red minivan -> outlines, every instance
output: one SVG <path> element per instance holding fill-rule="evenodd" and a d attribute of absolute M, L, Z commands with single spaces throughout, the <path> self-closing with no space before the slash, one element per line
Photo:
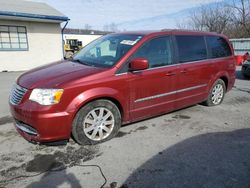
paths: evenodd
<path fill-rule="evenodd" d="M 235 80 L 235 61 L 232 48 L 225 36 L 213 33 L 175 30 L 163 30 L 154 32 L 128 32 L 111 34 L 101 37 L 88 45 L 70 59 L 54 63 L 28 71 L 18 78 L 11 92 L 9 100 L 11 112 L 15 120 L 15 126 L 17 130 L 23 137 L 32 142 L 52 142 L 62 140 L 68 140 L 72 135 L 79 144 L 96 144 L 110 139 L 117 134 L 121 125 L 162 114 L 202 102 L 209 106 L 219 105 L 222 101 L 226 92 L 233 87 Z"/>

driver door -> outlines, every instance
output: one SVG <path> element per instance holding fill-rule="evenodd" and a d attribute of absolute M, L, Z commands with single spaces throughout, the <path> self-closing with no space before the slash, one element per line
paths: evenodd
<path fill-rule="evenodd" d="M 149 69 L 144 70 L 140 71 L 130 72 L 128 76 L 129 77 L 130 99 L 130 116 L 133 122 L 134 121 L 157 115 L 166 112 L 173 110 L 175 108 L 176 92 L 175 93 L 177 79 L 178 65 L 173 65 L 172 44 L 172 40 L 171 36 L 162 36 L 150 40 L 150 41 L 145 42 L 143 46 L 133 55 L 133 59 L 139 57 L 146 58 L 149 62 Z"/>

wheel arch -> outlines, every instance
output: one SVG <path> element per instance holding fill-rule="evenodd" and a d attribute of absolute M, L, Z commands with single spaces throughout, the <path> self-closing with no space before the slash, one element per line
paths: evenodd
<path fill-rule="evenodd" d="M 122 117 L 123 117 L 124 111 L 122 106 L 120 102 L 116 98 L 108 96 L 105 96 L 101 97 L 95 97 L 90 100 L 89 100 L 81 105 L 77 111 L 77 112 L 84 106 L 94 101 L 99 100 L 107 100 L 112 102 L 116 105 L 120 112 L 121 116 Z"/>
<path fill-rule="evenodd" d="M 91 102 L 92 102 L 96 100 L 102 100 L 100 99 L 108 100 L 112 102 L 116 105 L 120 112 L 122 120 L 123 121 L 128 119 L 128 115 L 126 112 L 128 111 L 127 106 L 127 101 L 124 95 L 123 95 L 116 90 L 111 88 L 107 88 L 101 87 L 103 88 L 96 88 L 85 91 L 81 93 L 73 99 L 69 105 L 68 104 L 67 112 L 68 110 L 72 114 L 72 122 L 73 122 L 76 115 L 81 108 Z"/>
<path fill-rule="evenodd" d="M 228 88 L 228 77 L 226 76 L 221 76 L 220 79 L 224 81 L 226 87 L 226 91 Z"/>
<path fill-rule="evenodd" d="M 122 112 L 121 105 L 118 100 L 111 97 L 98 97 L 87 101 L 87 102 L 82 103 L 82 104 L 77 110 L 74 115 L 74 117 L 72 121 L 71 134 L 72 139 L 74 139 L 77 143 L 82 144 L 94 144 L 108 140 L 114 137 L 119 131 L 119 129 L 121 125 L 120 120 L 121 120 Z M 119 121 L 114 121 L 112 130 L 103 139 L 99 140 L 95 140 L 84 132 L 84 128 L 82 128 L 82 120 L 80 120 L 80 125 L 79 122 L 79 117 L 86 117 L 84 116 L 78 116 L 83 114 L 87 115 L 93 108 L 94 107 L 90 103 L 95 101 L 98 101 L 98 103 L 92 104 L 95 105 L 95 108 L 99 106 L 101 102 L 103 106 L 104 105 L 106 104 L 110 107 L 115 110 L 114 113 L 113 118 L 116 119 L 118 118 Z M 84 109 L 81 108 L 86 106 L 88 110 Z M 108 102 L 106 101 L 112 101 L 112 105 Z M 100 127 L 98 130 L 101 131 Z M 116 107 L 118 107 L 114 108 L 114 104 Z M 118 112 L 117 109 L 117 108 L 118 108 Z"/>
<path fill-rule="evenodd" d="M 229 83 L 229 75 L 226 71 L 222 71 L 220 72 L 219 72 L 215 75 L 213 76 L 209 83 L 208 92 L 209 92 L 214 83 L 219 79 L 223 80 L 225 84 L 226 88 L 226 92 L 227 91 Z"/>

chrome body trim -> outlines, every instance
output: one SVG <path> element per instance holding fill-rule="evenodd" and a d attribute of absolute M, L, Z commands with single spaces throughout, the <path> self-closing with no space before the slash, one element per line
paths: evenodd
<path fill-rule="evenodd" d="M 135 103 L 140 102 L 141 102 L 157 98 L 168 96 L 174 94 L 183 92 L 192 90 L 207 86 L 207 84 L 202 84 L 200 85 L 199 85 L 191 87 L 178 90 L 170 92 L 160 94 L 147 97 L 138 99 L 134 101 Z"/>
<path fill-rule="evenodd" d="M 226 56 L 228 57 L 212 58 L 206 59 L 194 61 L 179 63 L 171 64 L 163 66 L 156 67 L 145 69 L 147 70 L 138 71 L 134 71 L 134 73 L 145 71 L 147 71 L 163 68 L 175 66 L 179 66 L 185 64 L 189 64 L 200 63 L 208 61 L 213 61 L 209 63 L 215 63 L 216 60 L 229 59 L 234 57 L 232 56 Z M 119 76 L 121 75 L 128 74 L 128 72 L 125 72 L 121 73 L 115 74 L 115 76 Z"/>
<path fill-rule="evenodd" d="M 119 76 L 128 74 L 128 72 L 123 72 L 125 73 L 121 73 L 115 74 L 115 76 Z"/>
<path fill-rule="evenodd" d="M 27 125 L 17 122 L 16 122 L 15 126 L 19 129 L 26 133 L 30 134 L 31 135 L 37 136 L 38 134 L 36 130 L 32 128 Z"/>

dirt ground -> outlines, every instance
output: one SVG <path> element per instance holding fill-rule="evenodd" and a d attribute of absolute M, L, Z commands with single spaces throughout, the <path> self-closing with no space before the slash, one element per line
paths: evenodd
<path fill-rule="evenodd" d="M 12 119 L 8 110 L 8 94 L 12 84 L 20 72 L 14 73 L 0 73 L 0 174 L 0 187 L 16 188 L 25 187 L 31 188 L 58 187 L 68 187 L 99 188 L 107 181 L 104 187 L 109 188 L 148 188 L 178 188 L 183 187 L 202 188 L 250 188 L 250 81 L 243 78 L 238 68 L 236 73 L 237 77 L 235 87 L 226 96 L 222 105 L 214 107 L 208 107 L 197 105 L 154 118 L 128 125 L 122 127 L 117 137 L 105 143 L 93 146 L 79 146 L 72 139 L 67 145 L 57 146 L 34 145 L 28 142 L 18 135 L 13 125 Z"/>

